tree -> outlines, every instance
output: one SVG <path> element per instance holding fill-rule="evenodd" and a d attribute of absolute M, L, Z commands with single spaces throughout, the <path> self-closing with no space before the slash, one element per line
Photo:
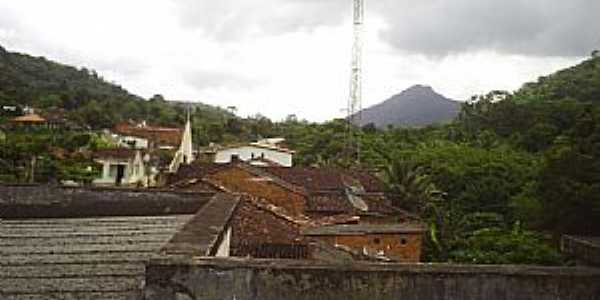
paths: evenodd
<path fill-rule="evenodd" d="M 162 97 L 164 96 L 160 94 L 156 94 L 150 98 L 149 101 L 152 102 L 164 102 L 166 101 L 164 97 Z"/>

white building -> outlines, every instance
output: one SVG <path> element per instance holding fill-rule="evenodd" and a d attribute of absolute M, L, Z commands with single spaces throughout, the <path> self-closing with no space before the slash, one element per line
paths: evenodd
<path fill-rule="evenodd" d="M 148 149 L 149 147 L 149 140 L 145 138 L 133 136 L 123 136 L 115 134 L 113 134 L 113 139 L 114 137 L 117 141 L 118 145 L 121 147 L 126 147 L 134 149 Z"/>
<path fill-rule="evenodd" d="M 276 138 L 272 139 L 266 139 L 245 145 L 227 147 L 215 150 L 215 154 L 214 163 L 228 163 L 232 161 L 232 158 L 247 162 L 251 164 L 259 166 L 276 165 L 286 167 L 292 167 L 294 151 L 288 149 L 280 146 L 280 144 L 285 140 L 282 138 Z"/>
<path fill-rule="evenodd" d="M 143 156 L 141 151 L 132 149 L 119 148 L 117 149 L 110 149 L 98 151 L 94 154 L 96 162 L 102 165 L 102 173 L 100 178 L 94 180 L 92 184 L 104 186 L 147 186 L 152 184 L 151 172 L 147 168 L 146 163 L 148 157 Z"/>

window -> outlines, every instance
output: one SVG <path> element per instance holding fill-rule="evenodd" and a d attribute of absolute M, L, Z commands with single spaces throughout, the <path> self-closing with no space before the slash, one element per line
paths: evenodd
<path fill-rule="evenodd" d="M 375 243 L 373 244 L 380 244 L 381 242 L 379 238 L 374 238 L 373 242 Z"/>
<path fill-rule="evenodd" d="M 109 177 L 112 178 L 116 178 L 117 176 L 118 169 L 118 165 L 114 164 L 111 164 L 109 168 Z"/>
<path fill-rule="evenodd" d="M 401 245 L 406 245 L 407 243 L 407 242 L 406 238 L 401 238 L 400 243 L 401 241 Z"/>

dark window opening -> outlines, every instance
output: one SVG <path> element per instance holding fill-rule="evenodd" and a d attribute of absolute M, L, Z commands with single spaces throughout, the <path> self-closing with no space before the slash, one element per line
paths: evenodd
<path fill-rule="evenodd" d="M 408 244 L 407 243 L 407 240 L 404 238 L 401 239 L 401 244 L 404 245 Z"/>
<path fill-rule="evenodd" d="M 125 173 L 125 166 L 123 165 L 118 165 L 117 168 L 117 172 L 115 184 L 118 186 L 120 186 L 122 183 Z"/>
<path fill-rule="evenodd" d="M 380 244 L 381 242 L 379 238 L 376 238 L 372 241 L 376 244 Z"/>

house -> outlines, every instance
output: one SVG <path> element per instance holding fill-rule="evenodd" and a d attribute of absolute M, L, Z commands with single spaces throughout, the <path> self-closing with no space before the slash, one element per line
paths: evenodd
<path fill-rule="evenodd" d="M 408 262 L 420 262 L 422 239 L 425 228 L 418 222 L 409 222 L 385 224 L 359 224 L 355 217 L 342 215 L 334 217 L 315 219 L 304 216 L 293 216 L 284 209 L 271 204 L 262 199 L 246 195 L 242 200 L 232 218 L 231 227 L 230 256 L 267 258 L 306 259 L 332 261 L 349 260 L 353 261 L 362 260 Z"/>
<path fill-rule="evenodd" d="M 183 130 L 179 128 L 174 128 L 154 126 L 148 125 L 144 122 L 138 124 L 134 124 L 129 122 L 123 122 L 115 125 L 112 131 L 115 135 L 120 144 L 127 146 L 133 146 L 133 148 L 144 149 L 148 148 L 166 150 L 174 150 L 181 142 Z"/>
<path fill-rule="evenodd" d="M 1 112 L 0 110 L 0 115 L 10 115 L 14 116 L 18 114 L 19 110 L 19 108 L 18 106 L 10 105 L 3 105 L 2 108 Z"/>
<path fill-rule="evenodd" d="M 372 257 L 401 262 L 420 262 L 421 253 L 422 237 L 425 229 L 422 225 L 414 223 L 399 223 L 395 224 L 343 224 L 310 228 L 303 231 L 303 235 L 325 243 L 330 246 L 334 247 L 343 248 L 351 252 L 362 254 L 368 257 Z"/>
<path fill-rule="evenodd" d="M 244 161 L 256 166 L 273 166 L 292 167 L 293 163 L 293 157 L 295 152 L 283 146 L 284 138 L 273 138 L 271 139 L 263 139 L 253 143 L 233 145 L 223 147 L 212 145 L 202 150 L 201 154 L 206 162 L 225 163 L 229 163 L 233 160 L 239 160 Z"/>
<path fill-rule="evenodd" d="M 30 113 L 32 114 L 28 114 L 21 116 L 16 117 L 11 120 L 11 122 L 15 128 L 41 128 L 46 127 L 48 123 L 47 120 L 38 114 L 34 113 Z"/>
<path fill-rule="evenodd" d="M 244 193 L 267 200 L 272 204 L 284 208 L 292 215 L 303 215 L 316 219 L 338 215 L 354 215 L 360 217 L 363 222 L 378 223 L 405 221 L 419 218 L 392 206 L 384 193 L 385 188 L 381 181 L 369 174 L 362 172 L 342 170 L 313 168 L 257 167 L 244 162 L 236 161 L 229 164 L 221 164 L 197 162 L 188 166 L 183 167 L 169 178 L 167 186 L 182 190 L 195 190 L 199 184 L 204 186 L 209 185 L 219 190 L 231 192 Z"/>
<path fill-rule="evenodd" d="M 113 137 L 116 141 L 119 146 L 122 147 L 134 149 L 148 149 L 150 144 L 150 141 L 146 138 L 136 136 L 122 135 L 114 134 Z"/>
<path fill-rule="evenodd" d="M 249 196 L 251 201 L 244 202 L 233 218 L 232 255 L 266 258 L 308 258 L 322 257 L 321 253 L 336 253 L 335 258 L 341 253 L 353 259 L 377 259 L 410 262 L 419 261 L 422 241 L 421 237 L 425 230 L 418 217 L 390 205 L 381 182 L 368 173 L 355 171 L 328 169 L 271 167 L 257 167 L 244 162 L 235 161 L 228 164 L 195 163 L 181 168 L 170 179 L 170 187 L 179 190 L 197 191 L 202 190 L 242 193 Z M 334 227 L 343 225 L 352 227 Z"/>
<path fill-rule="evenodd" d="M 149 159 L 149 154 L 144 154 L 138 149 L 116 148 L 114 149 L 107 149 L 98 151 L 94 153 L 94 161 L 102 165 L 102 170 L 101 177 L 93 181 L 93 185 L 112 186 L 148 186 L 152 184 L 154 172 L 146 164 Z"/>

